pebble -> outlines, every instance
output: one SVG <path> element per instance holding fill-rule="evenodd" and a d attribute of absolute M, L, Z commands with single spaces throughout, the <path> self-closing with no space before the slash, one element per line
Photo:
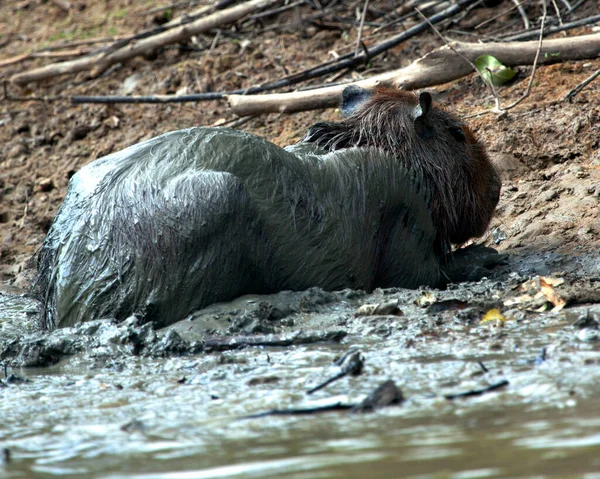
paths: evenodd
<path fill-rule="evenodd" d="M 588 342 L 595 341 L 599 339 L 600 339 L 600 332 L 598 329 L 592 328 L 585 328 L 580 330 L 577 334 L 577 338 L 581 341 Z"/>

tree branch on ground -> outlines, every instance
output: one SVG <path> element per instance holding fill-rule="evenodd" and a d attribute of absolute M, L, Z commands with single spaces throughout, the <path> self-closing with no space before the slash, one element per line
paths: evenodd
<path fill-rule="evenodd" d="M 405 89 L 423 88 L 450 82 L 472 73 L 472 66 L 460 56 L 464 56 L 473 62 L 481 55 L 487 54 L 495 57 L 506 66 L 532 65 L 539 54 L 538 64 L 548 64 L 564 61 L 599 58 L 600 54 L 600 34 L 546 40 L 540 49 L 538 41 L 503 43 L 479 43 L 451 42 L 452 49 L 448 46 L 441 47 L 417 60 L 407 67 L 382 74 L 353 84 L 369 89 L 381 85 L 389 85 Z M 342 91 L 347 84 L 289 93 L 250 96 L 242 95 L 228 95 L 227 100 L 234 113 L 240 116 L 244 116 L 278 112 L 288 113 L 337 106 Z"/>
<path fill-rule="evenodd" d="M 251 0 L 241 4 L 212 14 L 181 26 L 141 40 L 135 43 L 119 49 L 107 55 L 102 53 L 66 62 L 52 64 L 36 69 L 14 75 L 11 79 L 12 84 L 22 85 L 47 79 L 59 75 L 92 69 L 91 76 L 96 77 L 112 65 L 126 61 L 143 54 L 148 53 L 169 44 L 186 41 L 191 37 L 223 25 L 232 23 L 260 9 L 273 5 L 281 0 Z"/>
<path fill-rule="evenodd" d="M 165 95 L 155 95 L 140 97 L 133 97 L 128 101 L 126 97 L 120 97 L 118 103 L 137 103 L 174 101 L 172 102 L 195 101 L 201 101 L 221 99 L 228 95 L 240 94 L 248 95 L 290 86 L 311 79 L 327 75 L 362 64 L 426 30 L 431 25 L 451 17 L 480 0 L 460 0 L 456 4 L 431 17 L 428 21 L 421 22 L 401 33 L 385 40 L 365 50 L 357 56 L 352 52 L 321 64 L 277 80 L 259 86 L 219 93 L 205 93 L 188 95 L 184 98 L 170 98 Z M 90 96 L 92 97 L 77 96 L 72 98 L 75 103 L 115 103 L 115 97 Z"/>

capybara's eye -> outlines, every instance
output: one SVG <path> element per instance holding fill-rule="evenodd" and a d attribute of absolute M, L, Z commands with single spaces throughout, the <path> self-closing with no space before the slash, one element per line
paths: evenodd
<path fill-rule="evenodd" d="M 462 128 L 454 126 L 449 128 L 449 133 L 453 136 L 455 140 L 461 143 L 465 143 L 466 141 L 466 137 L 464 132 Z"/>

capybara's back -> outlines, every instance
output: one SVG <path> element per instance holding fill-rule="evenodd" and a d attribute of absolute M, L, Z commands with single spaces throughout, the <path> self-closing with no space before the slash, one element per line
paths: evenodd
<path fill-rule="evenodd" d="M 351 88 L 344 93 L 344 108 L 351 116 L 340 124 L 316 124 L 309 132 L 306 141 L 285 150 L 255 136 L 224 128 L 195 128 L 169 133 L 92 162 L 72 177 L 68 193 L 39 254 L 36 291 L 43 303 L 43 325 L 48 328 L 109 316 L 120 321 L 136 311 L 158 327 L 180 320 L 198 308 L 249 293 L 269 293 L 286 289 L 301 290 L 315 285 L 325 289 L 434 286 L 440 282 L 440 261 L 450 242 L 460 243 L 485 231 L 498 198 L 499 182 L 484 152 L 469 131 L 450 115 L 432 107 L 427 98 L 384 90 L 371 94 Z M 386 117 L 367 127 L 368 121 Z"/>

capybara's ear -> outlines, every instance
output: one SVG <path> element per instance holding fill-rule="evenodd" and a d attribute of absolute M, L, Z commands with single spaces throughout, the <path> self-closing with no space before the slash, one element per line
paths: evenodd
<path fill-rule="evenodd" d="M 430 93 L 426 92 L 419 93 L 419 104 L 414 108 L 413 113 L 413 120 L 416 122 L 423 122 L 427 116 L 432 107 L 432 97 Z"/>
<path fill-rule="evenodd" d="M 343 115 L 347 117 L 352 115 L 357 110 L 358 110 L 363 103 L 372 96 L 372 92 L 355 85 L 351 85 L 343 89 L 341 109 Z"/>

